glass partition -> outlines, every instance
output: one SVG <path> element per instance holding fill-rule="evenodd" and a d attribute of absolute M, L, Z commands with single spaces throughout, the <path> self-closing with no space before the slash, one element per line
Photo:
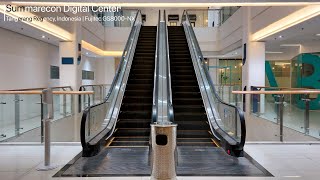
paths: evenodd
<path fill-rule="evenodd" d="M 104 84 L 100 84 L 102 85 L 82 85 L 79 90 L 80 91 L 93 91 L 93 94 L 87 95 L 80 99 L 79 106 L 79 112 L 83 111 L 86 108 L 92 105 L 95 105 L 100 103 L 104 101 L 108 92 L 110 88 L 110 85 Z"/>
<path fill-rule="evenodd" d="M 301 101 L 305 103 L 309 100 L 313 99 L 311 96 L 307 99 L 305 95 L 284 95 L 283 108 L 283 126 L 305 134 L 320 139 L 320 123 L 319 119 L 320 115 L 320 110 L 312 110 L 304 108 L 299 107 L 294 101 L 294 97 L 298 96 Z M 275 94 L 265 94 L 261 95 L 251 95 L 251 111 L 253 115 L 264 119 L 272 122 L 276 124 L 280 124 L 280 104 L 279 106 L 280 100 L 280 96 Z M 293 89 L 266 88 L 253 88 L 252 90 L 270 91 L 271 90 L 295 90 Z M 307 119 L 306 114 L 308 110 L 309 117 Z"/>
<path fill-rule="evenodd" d="M 193 27 L 197 28 L 206 27 L 216 27 L 220 26 L 230 17 L 241 7 L 222 7 L 224 8 L 210 9 L 189 9 L 187 10 L 189 18 L 190 23 Z M 185 17 L 182 17 L 182 22 L 185 21 Z"/>
<path fill-rule="evenodd" d="M 45 113 L 45 109 L 43 107 L 42 94 L 0 94 L 0 142 L 42 142 L 43 130 L 42 120 Z M 57 124 L 61 124 L 66 127 L 73 127 L 74 125 L 74 118 L 66 119 L 73 116 L 73 105 L 74 95 L 67 94 L 65 95 L 53 95 L 54 118 L 52 121 L 53 127 Z M 52 91 L 72 91 L 71 87 L 54 87 Z M 67 137 L 55 138 L 54 134 L 52 138 L 58 141 L 69 141 Z M 36 89 L 25 89 L 22 91 L 43 90 L 41 87 Z M 66 122 L 63 121 L 68 121 L 68 123 L 73 125 L 66 126 Z M 51 132 L 55 132 L 54 127 Z"/>

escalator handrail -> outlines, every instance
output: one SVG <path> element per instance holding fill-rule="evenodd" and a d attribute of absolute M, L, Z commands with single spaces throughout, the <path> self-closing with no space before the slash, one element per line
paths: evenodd
<path fill-rule="evenodd" d="M 119 80 L 119 76 L 122 68 L 126 68 L 127 67 L 123 67 L 124 61 L 126 56 L 130 55 L 130 53 L 128 50 L 132 51 L 133 37 L 135 30 L 136 22 L 138 18 L 138 17 L 140 13 L 140 18 L 142 19 L 141 11 L 139 10 L 138 9 L 133 23 L 131 29 L 130 33 L 123 52 L 121 58 L 121 60 L 117 68 L 116 73 L 109 90 L 103 102 L 100 103 L 92 106 L 87 107 L 83 112 L 82 119 L 81 117 L 80 134 L 80 138 L 83 149 L 89 149 L 90 144 L 88 143 L 97 137 L 103 132 L 107 129 L 108 125 L 88 141 L 87 141 L 85 136 L 86 130 L 86 126 L 88 114 L 89 114 L 91 109 L 98 106 L 102 105 L 108 102 L 110 96 L 115 87 L 116 82 Z"/>
<path fill-rule="evenodd" d="M 246 130 L 245 119 L 243 111 L 238 107 L 234 105 L 224 102 L 220 97 L 216 91 L 213 83 L 209 73 L 206 68 L 203 68 L 205 72 L 206 76 L 206 77 L 211 88 L 212 89 L 215 96 L 219 102 L 225 105 L 233 108 L 236 109 L 236 110 L 239 115 L 240 119 L 241 133 L 241 137 L 240 142 L 237 143 L 237 148 L 242 150 L 244 146 L 246 137 Z M 190 22 L 188 12 L 184 10 L 182 18 L 183 17 L 185 13 L 185 17 L 186 15 L 185 22 L 186 20 L 189 24 L 193 38 L 191 38 L 193 41 L 196 49 L 195 49 L 198 54 L 202 64 L 203 64 L 204 59 L 199 45 L 198 41 L 196 37 L 192 26 Z M 228 135 L 228 133 L 223 130 L 219 125 L 217 122 L 217 124 L 220 129 Z M 231 136 L 230 137 L 233 139 Z"/>
<path fill-rule="evenodd" d="M 151 123 L 153 123 L 157 122 L 158 116 L 158 97 L 159 90 L 158 86 L 159 78 L 159 38 L 160 34 L 159 30 L 160 22 L 160 11 L 159 9 L 158 20 L 157 30 L 156 39 L 156 45 L 155 60 L 154 77 L 153 95 L 153 101 L 152 114 Z"/>
<path fill-rule="evenodd" d="M 165 30 L 166 44 L 165 42 L 166 48 L 166 55 L 167 71 L 166 69 L 167 75 L 167 91 L 168 99 L 167 97 L 168 103 L 167 102 L 168 107 L 168 120 L 173 123 L 174 121 L 174 114 L 172 98 L 172 91 L 171 80 L 171 76 L 170 57 L 168 33 L 168 29 L 166 17 L 166 12 L 164 9 L 164 14 Z"/>

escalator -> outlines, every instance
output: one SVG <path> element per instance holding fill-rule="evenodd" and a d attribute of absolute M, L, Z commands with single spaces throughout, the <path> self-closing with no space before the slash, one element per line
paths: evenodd
<path fill-rule="evenodd" d="M 193 66 L 188 44 L 183 27 L 181 26 L 168 26 L 168 32 L 171 74 L 173 106 L 174 110 L 174 117 L 175 121 L 178 125 L 177 140 L 177 146 L 210 146 L 214 147 L 218 144 L 214 141 L 214 137 L 211 133 L 203 103 L 195 72 Z"/>
<path fill-rule="evenodd" d="M 150 119 L 152 115 L 153 87 L 153 80 L 155 61 L 156 40 L 157 28 L 156 26 L 142 26 L 140 32 L 130 72 L 121 106 L 115 133 L 109 142 L 107 146 L 126 147 L 133 147 L 148 146 L 150 133 Z"/>
<path fill-rule="evenodd" d="M 160 10 L 159 12 L 158 27 L 142 26 L 142 13 L 138 10 L 124 52 L 109 92 L 104 102 L 87 108 L 83 113 L 81 121 L 81 137 L 82 151 L 53 177 L 103 177 L 126 176 L 150 176 L 150 172 L 158 172 L 150 162 L 159 158 L 165 161 L 168 157 L 166 153 L 174 154 L 177 164 L 176 171 L 178 176 L 261 176 L 265 173 L 251 161 L 242 156 L 245 136 L 245 131 L 243 115 L 236 107 L 223 103 L 217 96 L 212 88 L 213 83 L 208 81 L 208 75 L 199 65 L 200 59 L 194 58 L 199 56 L 195 35 L 190 34 L 191 26 L 171 27 L 166 27 L 166 14 L 160 21 Z M 161 126 L 177 126 L 177 148 L 170 152 L 165 152 L 167 147 L 174 148 L 167 142 L 174 142 L 173 137 L 168 138 L 160 131 L 150 143 L 150 124 Z M 158 156 L 151 156 L 155 152 L 154 143 L 158 144 Z M 163 166 L 168 166 L 164 163 L 159 163 Z"/>
<path fill-rule="evenodd" d="M 178 126 L 177 135 L 178 149 L 183 149 L 191 153 L 196 148 L 202 148 L 205 153 L 199 154 L 199 158 L 211 155 L 210 150 L 219 151 L 223 151 L 232 156 L 239 157 L 244 155 L 243 146 L 244 148 L 246 134 L 245 121 L 243 113 L 239 108 L 233 105 L 226 103 L 221 99 L 216 91 L 204 59 L 194 31 L 188 15 L 187 11 L 184 11 L 181 26 L 169 26 L 167 31 L 170 59 L 170 69 L 172 85 L 172 94 L 174 114 L 174 119 Z"/>

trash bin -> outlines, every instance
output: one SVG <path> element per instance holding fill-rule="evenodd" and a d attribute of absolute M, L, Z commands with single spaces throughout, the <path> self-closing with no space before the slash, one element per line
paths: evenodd
<path fill-rule="evenodd" d="M 172 180 L 176 179 L 176 140 L 177 124 L 168 124 L 164 125 L 156 124 L 152 124 L 151 127 L 151 179 L 157 180 L 160 179 Z"/>

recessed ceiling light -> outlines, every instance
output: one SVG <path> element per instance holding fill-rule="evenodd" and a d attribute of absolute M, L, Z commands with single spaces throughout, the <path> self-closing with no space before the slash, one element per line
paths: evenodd
<path fill-rule="evenodd" d="M 283 38 L 282 34 L 281 36 L 280 34 L 279 38 Z"/>
<path fill-rule="evenodd" d="M 238 54 L 238 52 L 235 52 L 235 54 Z"/>
<path fill-rule="evenodd" d="M 267 51 L 264 53 L 271 54 L 280 54 L 284 52 L 271 51 Z"/>
<path fill-rule="evenodd" d="M 319 34 L 316 34 L 316 36 L 320 36 L 320 32 Z"/>
<path fill-rule="evenodd" d="M 45 35 L 42 35 L 42 38 L 45 38 Z"/>
<path fill-rule="evenodd" d="M 90 53 L 86 52 L 86 56 L 87 55 Z"/>
<path fill-rule="evenodd" d="M 300 44 L 282 44 L 279 46 L 288 47 L 300 47 L 302 45 Z"/>

